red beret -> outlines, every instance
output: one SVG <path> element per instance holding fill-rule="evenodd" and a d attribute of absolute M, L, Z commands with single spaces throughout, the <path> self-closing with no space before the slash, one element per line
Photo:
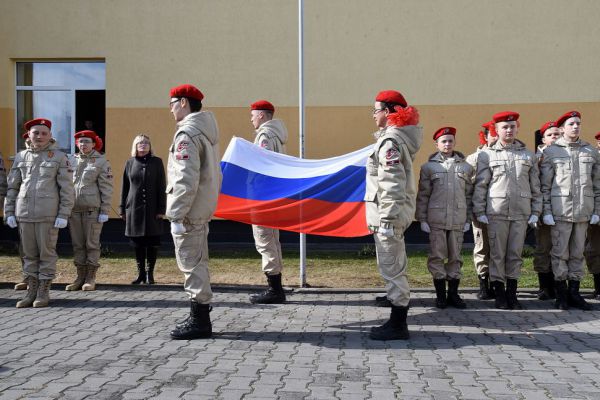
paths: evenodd
<path fill-rule="evenodd" d="M 491 121 L 489 121 L 481 125 L 484 128 L 488 130 L 488 134 L 494 137 L 498 136 L 497 135 L 497 133 L 495 129 L 495 124 L 493 120 Z M 487 142 L 487 140 L 485 143 L 481 143 L 484 144 L 488 143 Z"/>
<path fill-rule="evenodd" d="M 517 121 L 519 118 L 519 113 L 510 111 L 505 111 L 498 113 L 494 114 L 492 118 L 494 123 L 509 121 Z"/>
<path fill-rule="evenodd" d="M 563 125 L 566 121 L 566 120 L 570 118 L 575 117 L 581 118 L 581 114 L 577 111 L 570 111 L 564 114 L 556 120 L 556 125 L 559 127 Z"/>
<path fill-rule="evenodd" d="M 600 132 L 598 132 L 597 134 L 596 132 L 595 138 L 596 140 L 600 140 Z"/>
<path fill-rule="evenodd" d="M 23 127 L 27 130 L 31 129 L 31 127 L 39 125 L 47 126 L 50 130 L 52 125 L 52 124 L 50 120 L 41 118 L 37 118 L 26 122 Z"/>
<path fill-rule="evenodd" d="M 26 131 L 22 134 L 22 138 L 26 140 L 29 138 L 29 135 L 28 131 Z"/>
<path fill-rule="evenodd" d="M 542 126 L 540 129 L 540 134 L 543 135 L 547 129 L 554 127 L 557 127 L 557 125 L 555 121 L 549 121 L 542 125 Z"/>
<path fill-rule="evenodd" d="M 266 100 L 258 100 L 250 105 L 252 111 L 253 110 L 265 110 L 273 112 L 275 111 L 273 104 Z"/>
<path fill-rule="evenodd" d="M 89 130 L 83 130 L 83 131 L 76 132 L 74 136 L 77 140 L 78 139 L 85 137 L 92 139 L 94 142 L 94 149 L 98 151 L 102 150 L 103 143 L 102 139 L 93 131 Z"/>
<path fill-rule="evenodd" d="M 401 93 L 393 90 L 386 90 L 378 93 L 374 101 L 380 102 L 384 102 L 390 104 L 399 105 L 403 107 L 407 107 L 407 103 L 405 99 Z"/>
<path fill-rule="evenodd" d="M 446 135 L 451 135 L 455 136 L 456 134 L 456 129 L 453 127 L 442 127 L 435 132 L 433 136 L 433 140 L 435 141 L 436 140 L 440 137 Z"/>
<path fill-rule="evenodd" d="M 189 84 L 185 84 L 171 88 L 170 93 L 170 97 L 175 98 L 180 98 L 182 97 L 196 99 L 202 101 L 204 97 L 201 91 L 194 86 Z"/>

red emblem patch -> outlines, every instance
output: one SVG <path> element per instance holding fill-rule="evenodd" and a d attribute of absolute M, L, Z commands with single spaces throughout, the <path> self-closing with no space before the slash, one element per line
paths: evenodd
<path fill-rule="evenodd" d="M 260 147 L 264 148 L 268 148 L 268 142 L 267 140 L 263 140 L 262 142 L 261 140 Z"/>
<path fill-rule="evenodd" d="M 188 148 L 189 144 L 190 143 L 186 141 L 182 141 L 178 143 L 177 148 L 177 152 L 180 152 Z"/>
<path fill-rule="evenodd" d="M 399 154 L 397 150 L 392 148 L 392 149 L 387 150 L 386 155 L 386 159 L 389 160 L 393 158 L 397 158 Z"/>
<path fill-rule="evenodd" d="M 176 159 L 179 160 L 187 160 L 189 159 L 189 155 L 187 154 L 176 154 Z"/>
<path fill-rule="evenodd" d="M 52 158 L 54 156 L 54 152 L 52 151 L 48 151 L 48 153 L 47 153 L 49 158 Z"/>

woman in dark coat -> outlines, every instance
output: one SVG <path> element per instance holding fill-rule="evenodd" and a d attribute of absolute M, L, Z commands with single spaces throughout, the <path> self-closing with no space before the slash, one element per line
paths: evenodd
<path fill-rule="evenodd" d="M 157 253 L 164 224 L 163 218 L 166 210 L 166 187 L 164 166 L 161 159 L 153 155 L 150 139 L 147 135 L 139 134 L 133 141 L 131 153 L 132 157 L 126 162 L 123 174 L 120 210 L 120 215 L 126 222 L 125 236 L 129 237 L 135 249 L 138 272 L 138 277 L 131 284 L 139 284 L 145 282 L 149 284 L 154 284 L 153 272 L 157 257 Z"/>

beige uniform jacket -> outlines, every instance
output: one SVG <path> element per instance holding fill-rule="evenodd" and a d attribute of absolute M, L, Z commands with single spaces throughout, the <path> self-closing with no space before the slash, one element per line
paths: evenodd
<path fill-rule="evenodd" d="M 75 203 L 73 211 L 94 211 L 99 209 L 100 214 L 108 214 L 111 207 L 111 199 L 113 191 L 113 175 L 111 167 L 104 155 L 93 149 L 88 155 L 81 153 L 74 155 L 71 159 L 72 164 L 75 194 Z"/>
<path fill-rule="evenodd" d="M 410 225 L 414 216 L 417 187 L 413 172 L 413 160 L 423 141 L 422 127 L 413 125 L 403 126 L 404 127 L 389 126 L 374 134 L 377 140 L 367 161 L 365 202 L 367 223 L 371 231 L 376 232 L 380 226 L 388 229 L 393 227 L 402 232 Z"/>
<path fill-rule="evenodd" d="M 432 227 L 445 230 L 458 230 L 462 231 L 466 222 L 470 222 L 471 210 L 472 185 L 473 167 L 466 162 L 463 154 L 455 151 L 453 157 L 447 158 L 439 152 L 431 155 L 428 162 L 421 166 L 419 184 L 416 205 L 416 220 L 426 222 Z"/>
<path fill-rule="evenodd" d="M 555 220 L 569 222 L 588 222 L 592 214 L 600 215 L 600 153 L 588 143 L 582 140 L 572 143 L 568 143 L 561 137 L 550 146 L 544 149 L 541 164 L 541 181 L 543 197 L 543 209 L 544 215 L 552 214 Z"/>
<path fill-rule="evenodd" d="M 475 182 L 477 165 L 478 158 L 480 153 L 486 149 L 487 149 L 487 145 L 482 145 L 478 146 L 475 152 L 467 156 L 465 161 L 470 165 L 472 166 L 473 170 L 473 175 L 472 177 L 473 183 Z"/>
<path fill-rule="evenodd" d="M 479 154 L 478 158 L 475 187 L 473 197 L 473 212 L 478 217 L 486 214 L 490 219 L 511 220 L 526 220 L 532 215 L 540 216 L 542 209 L 542 201 L 540 189 L 539 172 L 536 158 L 533 152 L 527 149 L 521 141 L 516 140 L 512 145 L 503 146 L 499 141 Z"/>
<path fill-rule="evenodd" d="M 283 122 L 277 119 L 273 119 L 265 122 L 256 130 L 256 134 L 254 144 L 271 151 L 286 154 L 286 145 L 288 138 L 288 132 Z"/>
<path fill-rule="evenodd" d="M 6 196 L 7 190 L 7 178 L 5 166 L 3 158 L 1 152 L 0 154 L 0 200 L 4 200 L 2 199 Z M 0 204 L 1 207 L 4 204 Z"/>
<path fill-rule="evenodd" d="M 177 124 L 177 131 L 174 136 L 169 152 L 168 164 L 167 203 L 166 217 L 173 222 L 188 222 L 192 224 L 201 224 L 206 223 L 211 219 L 216 207 L 222 176 L 220 166 L 218 143 L 219 136 L 217 124 L 212 112 L 200 111 L 188 115 Z"/>
<path fill-rule="evenodd" d="M 16 155 L 8 177 L 8 190 L 5 205 L 5 218 L 9 216 L 15 216 L 19 222 L 53 222 L 57 217 L 68 219 L 74 204 L 74 190 L 72 176 L 72 170 L 66 154 L 59 150 L 53 138 L 50 144 L 43 149 L 37 150 L 29 148 L 20 152 Z"/>

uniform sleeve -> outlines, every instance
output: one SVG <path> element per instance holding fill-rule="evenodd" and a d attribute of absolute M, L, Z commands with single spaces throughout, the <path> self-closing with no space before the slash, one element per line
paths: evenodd
<path fill-rule="evenodd" d="M 64 155 L 60 161 L 57 177 L 56 177 L 59 190 L 59 208 L 57 217 L 65 219 L 68 219 L 71 214 L 72 209 L 74 205 L 73 171 L 66 155 Z"/>
<path fill-rule="evenodd" d="M 157 176 L 156 181 L 158 190 L 157 193 L 158 198 L 157 205 L 157 214 L 164 215 L 166 212 L 167 201 L 166 186 L 166 180 L 164 166 L 162 161 L 160 158 L 156 158 L 157 162 Z"/>
<path fill-rule="evenodd" d="M 428 208 L 429 200 L 431 195 L 432 189 L 432 183 L 430 178 L 430 174 L 427 168 L 427 164 L 423 164 L 420 169 L 420 173 L 417 196 L 415 217 L 417 221 L 423 222 L 427 222 Z"/>
<path fill-rule="evenodd" d="M 264 132 L 258 134 L 256 139 L 256 143 L 258 146 L 271 151 L 275 151 L 275 145 L 274 140 L 276 139 L 271 138 L 266 134 Z"/>
<path fill-rule="evenodd" d="M 552 215 L 551 196 L 551 191 L 555 173 L 551 157 L 548 156 L 546 149 L 545 149 L 541 158 L 540 167 L 540 188 L 542 199 L 542 203 L 543 215 Z"/>
<path fill-rule="evenodd" d="M 4 217 L 5 219 L 10 216 L 15 216 L 15 211 L 16 201 L 20 188 L 22 182 L 22 178 L 21 171 L 18 167 L 21 161 L 21 157 L 17 154 L 8 175 L 7 182 L 7 193 L 4 204 Z"/>
<path fill-rule="evenodd" d="M 105 162 L 100 173 L 98 177 L 98 186 L 100 194 L 100 213 L 108 215 L 110 211 L 111 205 L 111 200 L 113 192 L 113 174 L 111 166 L 108 160 L 105 160 Z"/>
<path fill-rule="evenodd" d="M 541 190 L 540 185 L 540 173 L 537 160 L 539 159 L 533 154 L 532 161 L 532 166 L 529 171 L 529 179 L 531 194 L 531 205 L 532 215 L 540 216 L 542 212 L 542 206 L 543 202 Z"/>
<path fill-rule="evenodd" d="M 175 142 L 172 148 L 171 162 L 171 166 L 173 173 L 170 171 L 168 192 L 170 196 L 167 206 L 166 216 L 171 221 L 181 222 L 188 214 L 195 198 L 199 186 L 201 162 L 202 162 L 201 146 L 190 138 L 188 135 L 183 132 L 176 136 Z"/>
<path fill-rule="evenodd" d="M 470 179 L 465 182 L 465 197 L 467 208 L 467 222 L 471 222 L 472 217 L 473 213 L 473 201 L 472 203 L 474 187 L 473 179 Z M 469 176 L 471 177 L 475 175 L 475 169 L 469 164 Z"/>
<path fill-rule="evenodd" d="M 476 217 L 478 217 L 486 214 L 487 200 L 487 194 L 489 185 L 491 178 L 491 172 L 489 166 L 489 157 L 486 152 L 480 152 L 478 157 L 476 173 L 475 184 L 473 191 L 472 204 L 473 202 L 473 212 Z"/>
<path fill-rule="evenodd" d="M 600 152 L 595 152 L 595 160 L 594 164 L 592 168 L 592 179 L 594 198 L 594 215 L 600 215 Z"/>
<path fill-rule="evenodd" d="M 130 164 L 129 160 L 125 163 L 125 167 L 123 172 L 121 192 L 121 200 L 119 208 L 120 215 L 126 215 L 126 209 L 128 194 L 130 189 L 129 168 Z"/>
<path fill-rule="evenodd" d="M 392 228 L 394 220 L 398 220 L 402 216 L 402 212 L 410 212 L 410 219 L 412 220 L 414 210 L 402 210 L 402 206 L 405 205 L 407 195 L 406 191 L 407 173 L 403 160 L 406 156 L 402 151 L 399 145 L 391 140 L 385 140 L 378 151 L 379 166 L 378 164 L 378 185 L 380 189 L 379 195 L 379 210 L 381 225 L 385 228 Z"/>
<path fill-rule="evenodd" d="M 0 156 L 0 198 L 2 198 L 6 196 L 7 190 L 7 178 L 6 171 L 3 159 L 1 153 Z"/>

